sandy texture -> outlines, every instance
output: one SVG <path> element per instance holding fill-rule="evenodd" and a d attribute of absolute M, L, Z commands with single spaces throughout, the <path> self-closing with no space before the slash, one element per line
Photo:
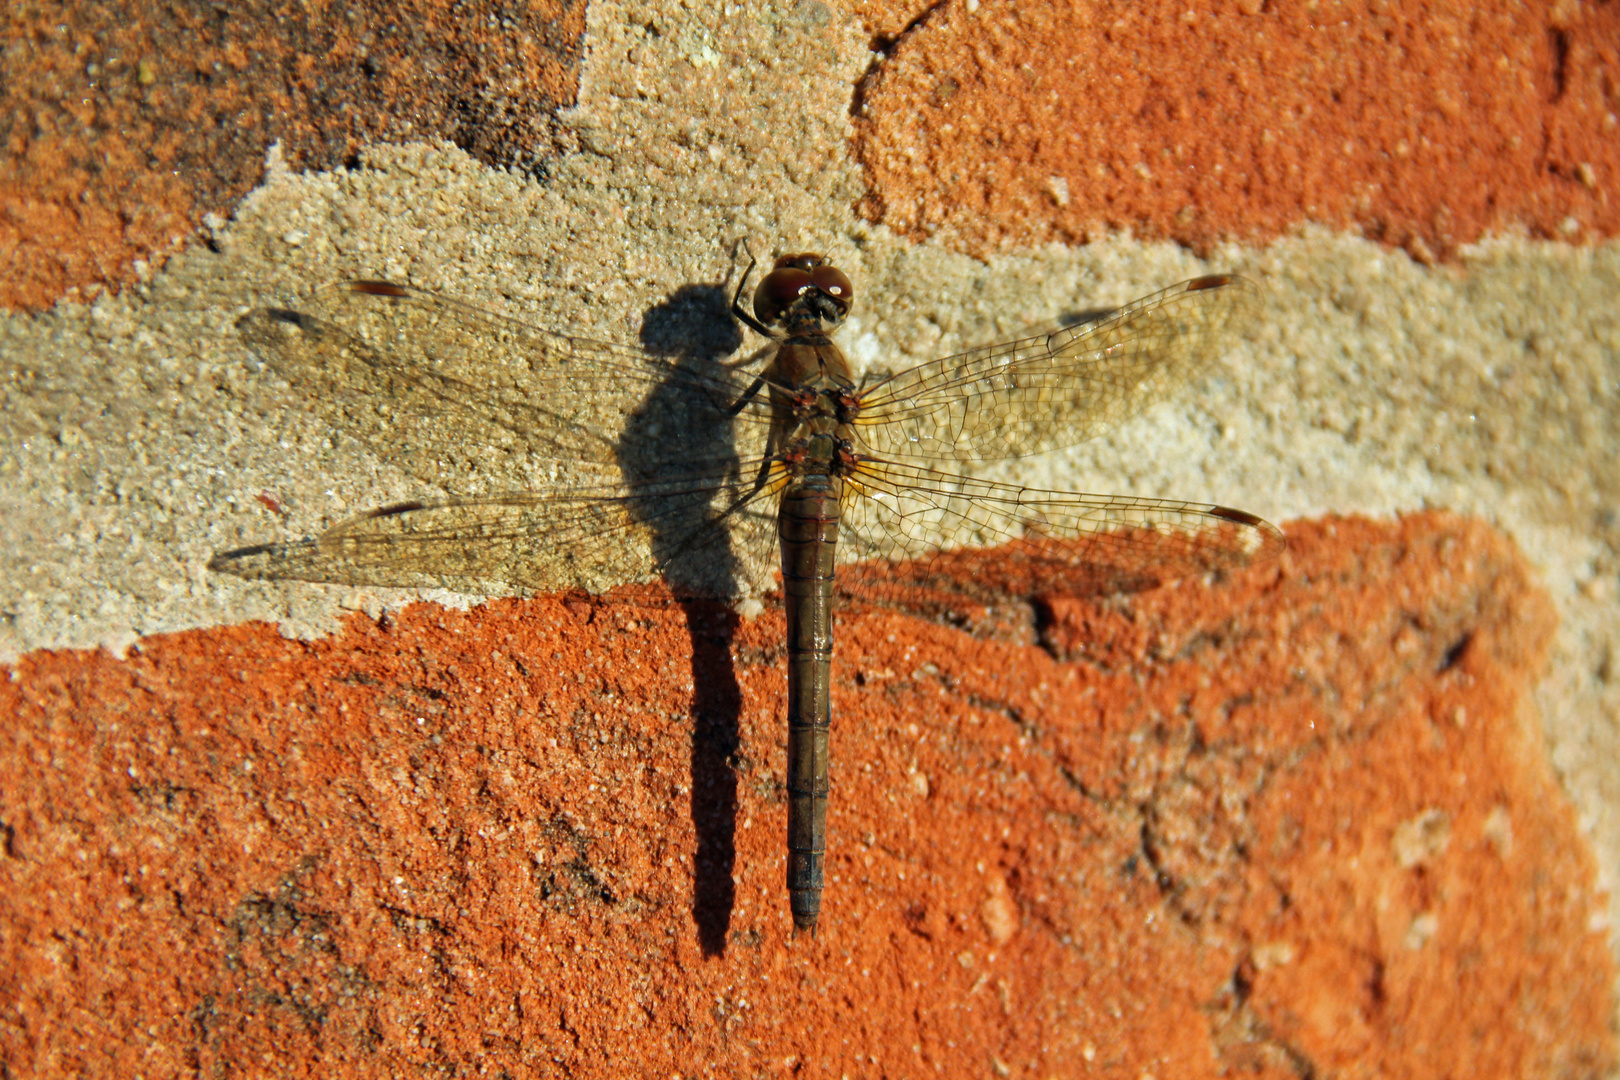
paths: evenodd
<path fill-rule="evenodd" d="M 713 1075 L 1164 1076 L 1601 1077 L 1613 1058 L 1603 895 L 1543 756 L 1528 696 L 1552 629 L 1552 611 L 1512 546 L 1481 525 L 1433 514 L 1390 525 L 1342 519 L 1295 527 L 1288 556 L 1219 585 L 1189 584 L 1111 603 L 1061 602 L 1048 611 L 1046 648 L 994 642 L 882 612 L 847 612 L 840 625 L 829 884 L 820 938 L 791 941 L 783 885 L 780 615 L 742 624 L 722 609 L 507 600 L 468 614 L 424 604 L 306 645 L 256 626 L 152 637 L 123 661 L 92 653 L 35 653 L 0 690 L 0 808 L 6 827 L 0 898 L 0 1051 L 15 1074 L 391 1075 L 421 1070 L 542 1076 Z"/>
<path fill-rule="evenodd" d="M 429 138 L 450 140 L 488 165 L 538 168 L 561 149 L 553 112 L 575 103 L 585 4 L 545 1 L 517 6 L 406 1 L 376 6 L 330 3 L 198 5 L 140 2 L 110 5 L 57 2 L 18 4 L 8 14 L 0 115 L 0 309 L 33 310 L 134 282 L 180 247 L 200 240 L 205 220 L 224 219 L 261 177 L 264 156 L 273 143 L 295 168 L 337 167 L 369 142 Z"/>
<path fill-rule="evenodd" d="M 1620 11 L 1611 4 L 1508 5 L 1242 2 L 1214 6 L 1081 0 L 1009 5 L 950 0 L 919 13 L 899 5 L 863 5 L 886 50 L 858 94 L 855 152 L 870 174 L 862 213 L 906 235 L 980 253 L 1051 240 L 1082 242 L 1128 229 L 1144 239 L 1168 237 L 1202 250 L 1219 240 L 1263 241 L 1308 221 L 1356 231 L 1430 261 L 1493 233 L 1512 232 L 1576 241 L 1614 236 L 1620 221 Z"/>

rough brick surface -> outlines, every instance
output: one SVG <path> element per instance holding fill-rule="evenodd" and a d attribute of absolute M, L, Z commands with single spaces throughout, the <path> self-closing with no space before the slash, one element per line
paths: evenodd
<path fill-rule="evenodd" d="M 1614 236 L 1620 223 L 1620 7 L 1603 3 L 1389 5 L 1356 0 L 1284 5 L 1245 0 L 1212 6 L 1126 0 L 1001 4 L 949 0 L 923 12 L 904 4 L 861 4 L 862 15 L 887 52 L 860 90 L 856 151 L 868 170 L 867 216 L 912 237 L 934 236 L 975 253 L 1046 241 L 1078 242 L 1121 230 L 1204 248 L 1221 240 L 1263 242 L 1308 222 L 1356 230 L 1428 261 L 1493 232 L 1516 232 L 1580 242 Z"/>
<path fill-rule="evenodd" d="M 229 218 L 238 200 L 260 181 L 273 142 L 290 168 L 337 167 L 367 142 L 439 139 L 455 142 L 486 163 L 534 168 L 556 151 L 552 113 L 574 103 L 586 5 L 575 0 L 542 0 L 511 7 L 415 0 L 383 5 L 313 3 L 204 5 L 145 1 L 112 5 L 53 2 L 26 5 L 10 18 L 0 88 L 0 309 L 38 309 L 99 286 L 121 286 L 199 235 L 207 215 Z"/>
<path fill-rule="evenodd" d="M 301 644 L 258 625 L 149 638 L 124 659 L 89 653 L 31 653 L 0 682 L 0 1056 L 9 1075 L 390 1076 L 419 1071 L 540 1076 L 1144 1076 L 1600 1077 L 1613 1062 L 1611 971 L 1591 862 L 1544 758 L 1527 695 L 1551 629 L 1550 609 L 1514 547 L 1482 524 L 1422 514 L 1392 524 L 1344 519 L 1294 525 L 1284 559 L 1221 582 L 1192 582 L 1101 603 L 1051 599 L 1035 621 L 1047 648 L 987 639 L 883 611 L 847 611 L 838 624 L 830 881 L 819 940 L 791 940 L 784 891 L 781 615 L 740 623 L 722 611 L 539 598 L 459 612 L 421 604 L 381 624 L 359 615 L 339 637 Z"/>

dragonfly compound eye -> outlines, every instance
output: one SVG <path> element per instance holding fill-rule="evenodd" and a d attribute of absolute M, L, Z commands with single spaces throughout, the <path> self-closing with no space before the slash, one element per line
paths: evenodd
<path fill-rule="evenodd" d="M 811 279 L 814 286 L 820 291 L 836 300 L 846 311 L 853 300 L 853 286 L 849 278 L 837 268 L 822 264 L 811 271 Z"/>
<path fill-rule="evenodd" d="M 768 326 L 774 324 L 782 314 L 798 297 L 814 288 L 811 273 L 806 270 L 790 266 L 779 266 L 765 276 L 756 290 L 753 303 L 755 317 Z"/>
<path fill-rule="evenodd" d="M 849 311 L 853 298 L 853 285 L 843 272 L 829 265 L 819 256 L 796 256 L 778 260 L 776 268 L 766 275 L 756 290 L 754 298 L 755 317 L 767 325 L 776 325 L 799 301 L 808 300 L 795 317 L 807 315 L 834 325 Z"/>

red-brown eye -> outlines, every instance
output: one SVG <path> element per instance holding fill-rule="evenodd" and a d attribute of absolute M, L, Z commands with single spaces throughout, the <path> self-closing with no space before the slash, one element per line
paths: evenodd
<path fill-rule="evenodd" d="M 827 265 L 819 265 L 812 270 L 810 275 L 813 285 L 818 289 L 841 302 L 846 306 L 853 300 L 853 287 L 848 277 L 837 268 Z"/>
<path fill-rule="evenodd" d="M 811 274 L 808 270 L 790 266 L 779 266 L 765 276 L 756 290 L 753 304 L 756 319 L 767 325 L 771 325 L 789 305 L 803 293 L 815 287 Z"/>

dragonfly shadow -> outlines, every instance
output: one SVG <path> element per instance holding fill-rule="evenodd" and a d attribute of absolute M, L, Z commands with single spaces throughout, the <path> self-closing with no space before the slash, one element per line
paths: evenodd
<path fill-rule="evenodd" d="M 257 545 L 215 555 L 209 569 L 249 579 L 442 588 L 472 593 L 580 591 L 613 602 L 682 607 L 692 642 L 691 816 L 695 835 L 693 917 L 705 955 L 720 956 L 732 941 L 739 784 L 751 768 L 740 742 L 741 693 L 732 657 L 739 621 L 732 604 L 759 600 L 774 588 L 783 560 L 776 503 L 795 473 L 808 493 L 841 476 L 837 593 L 1022 638 L 1057 637 L 1032 600 L 1122 590 L 1274 558 L 1286 542 L 1277 529 L 1242 510 L 1166 499 L 1037 490 L 972 476 L 962 466 L 1037 454 L 1086 441 L 1202 376 L 1253 311 L 1254 289 L 1232 274 L 1196 278 L 1062 330 L 928 362 L 851 393 L 842 385 L 843 357 L 802 328 L 835 324 L 848 295 L 843 274 L 806 254 L 789 258 L 765 300 L 795 299 L 756 328 L 797 338 L 794 359 L 756 374 L 726 360 L 743 341 L 721 284 L 688 284 L 645 313 L 640 349 L 566 336 L 401 283 L 351 280 L 315 291 L 303 310 L 258 308 L 238 322 L 243 338 L 333 430 L 350 431 L 446 497 L 390 505 L 340 522 L 313 539 Z M 823 832 L 824 744 L 818 735 L 799 744 L 798 797 L 787 800 L 799 872 L 792 878 L 798 928 L 812 926 Z M 826 714 L 819 685 L 793 706 L 796 718 Z M 823 454 L 830 433 L 838 453 Z"/>
<path fill-rule="evenodd" d="M 695 834 L 693 916 L 704 955 L 723 955 L 735 906 L 736 825 L 738 810 L 736 758 L 740 743 L 741 693 L 734 670 L 731 648 L 739 618 L 727 604 L 684 594 L 677 573 L 670 580 L 686 618 L 692 644 L 691 816 Z M 629 421 L 619 444 L 620 464 L 626 476 L 656 478 L 672 461 L 705 461 L 721 471 L 736 470 L 738 457 L 730 425 L 710 422 L 678 432 L 678 447 L 672 446 L 669 418 L 694 415 L 693 389 L 671 380 L 655 388 Z M 687 285 L 645 313 L 640 342 L 651 353 L 671 359 L 680 370 L 712 370 L 742 344 L 742 334 L 731 314 L 725 289 L 714 285 Z M 653 525 L 652 552 L 659 565 L 686 564 L 695 554 L 687 548 L 693 536 L 712 538 L 697 555 L 708 573 L 736 578 L 740 567 L 723 532 L 702 527 L 714 511 L 704 500 L 693 500 L 670 509 L 665 506 Z"/>

